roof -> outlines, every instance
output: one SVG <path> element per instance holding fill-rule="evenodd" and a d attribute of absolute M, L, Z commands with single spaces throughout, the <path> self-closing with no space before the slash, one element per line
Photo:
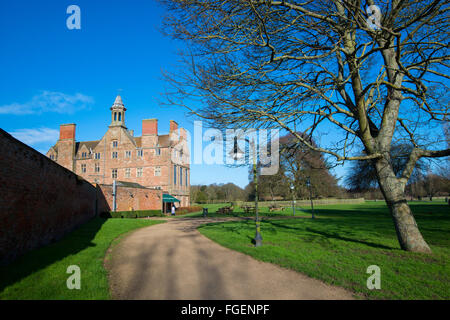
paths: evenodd
<path fill-rule="evenodd" d="M 140 148 L 142 145 L 142 141 L 141 137 L 133 137 L 136 144 L 136 146 Z"/>
<path fill-rule="evenodd" d="M 76 154 L 81 148 L 84 144 L 86 146 L 88 150 L 93 149 L 95 148 L 100 141 L 101 140 L 96 140 L 98 141 L 92 141 L 76 142 L 75 151 Z"/>
<path fill-rule="evenodd" d="M 180 202 L 180 200 L 176 199 L 176 198 L 169 194 L 163 194 L 163 202 Z"/>
<path fill-rule="evenodd" d="M 120 106 L 124 106 L 122 99 L 120 95 L 117 95 L 117 96 L 114 102 L 114 105 Z"/>
<path fill-rule="evenodd" d="M 147 188 L 137 183 L 131 182 L 120 181 L 116 181 L 116 185 L 118 186 L 134 188 L 140 188 L 145 189 Z"/>
<path fill-rule="evenodd" d="M 58 152 L 58 150 L 57 145 L 53 145 L 55 146 L 50 147 L 49 151 L 53 149 L 57 154 Z"/>
<path fill-rule="evenodd" d="M 163 147 L 167 147 L 170 146 L 170 138 L 168 134 L 166 135 L 159 135 L 158 138 L 158 142 L 159 146 Z"/>

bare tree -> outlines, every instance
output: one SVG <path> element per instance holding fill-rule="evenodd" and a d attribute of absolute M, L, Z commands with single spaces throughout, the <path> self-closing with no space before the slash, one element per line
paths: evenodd
<path fill-rule="evenodd" d="M 448 115 L 448 102 L 449 34 L 449 2 L 434 0 L 381 0 L 377 1 L 333 0 L 162 0 L 169 12 L 165 20 L 165 32 L 186 44 L 186 50 L 182 54 L 183 72 L 164 73 L 170 83 L 167 92 L 168 103 L 184 106 L 217 128 L 282 128 L 313 150 L 321 152 L 335 158 L 339 162 L 350 160 L 370 160 L 375 169 L 379 185 L 392 215 L 401 249 L 418 252 L 432 252 L 420 232 L 405 197 L 405 186 L 418 160 L 423 157 L 442 157 L 450 154 L 439 128 Z M 410 143 L 412 148 L 401 174 L 397 176 L 392 168 L 389 151 L 393 142 Z M 317 146 L 311 145 L 299 131 L 316 138 Z M 331 132 L 334 139 L 321 140 L 320 135 Z M 362 156 L 357 153 L 361 147 L 365 150 Z"/>

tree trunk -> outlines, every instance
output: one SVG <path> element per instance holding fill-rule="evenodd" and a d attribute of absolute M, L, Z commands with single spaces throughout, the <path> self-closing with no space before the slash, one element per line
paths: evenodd
<path fill-rule="evenodd" d="M 389 163 L 386 159 L 378 159 L 375 163 L 379 185 L 391 213 L 395 227 L 399 243 L 402 249 L 407 251 L 427 253 L 431 253 L 431 250 L 420 232 L 414 217 L 406 200 L 406 197 L 404 191 L 405 186 L 397 179 Z"/>

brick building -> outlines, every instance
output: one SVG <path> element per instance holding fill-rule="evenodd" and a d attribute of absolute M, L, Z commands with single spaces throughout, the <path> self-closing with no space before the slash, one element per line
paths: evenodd
<path fill-rule="evenodd" d="M 162 193 L 171 195 L 180 201 L 176 206 L 189 206 L 190 201 L 189 192 L 190 181 L 189 152 L 186 141 L 187 135 L 185 128 L 178 128 L 178 124 L 170 119 L 170 133 L 165 135 L 158 135 L 158 119 L 148 119 L 142 120 L 142 136 L 138 137 L 134 136 L 133 130 L 128 130 L 125 124 L 125 115 L 126 109 L 120 96 L 117 96 L 111 108 L 111 123 L 101 140 L 77 142 L 75 138 L 75 124 L 64 124 L 60 126 L 60 137 L 56 144 L 47 152 L 47 156 L 61 165 L 71 170 L 93 184 L 112 185 L 113 180 L 137 184 L 146 188 L 156 190 L 162 190 Z M 141 208 L 134 208 L 134 210 L 155 208 Z"/>

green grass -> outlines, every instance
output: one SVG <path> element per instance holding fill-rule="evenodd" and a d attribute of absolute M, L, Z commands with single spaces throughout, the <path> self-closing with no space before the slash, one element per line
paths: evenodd
<path fill-rule="evenodd" d="M 56 243 L 31 251 L 6 267 L 0 267 L 0 299 L 109 299 L 110 297 L 106 270 L 103 265 L 106 251 L 116 237 L 132 230 L 163 222 L 157 221 L 134 219 L 109 219 L 95 218 L 74 231 Z M 67 267 L 71 265 L 78 265 L 81 270 L 81 290 L 69 290 L 65 284 L 70 274 L 66 273 Z"/>
<path fill-rule="evenodd" d="M 251 241 L 255 233 L 255 221 L 244 221 L 209 224 L 199 228 L 200 232 L 209 238 L 228 248 L 242 252 L 260 260 L 277 264 L 303 273 L 327 283 L 344 287 L 354 292 L 356 297 L 375 299 L 450 299 L 450 210 L 447 204 L 414 202 L 411 206 L 421 231 L 433 251 L 431 255 L 407 252 L 400 249 L 391 217 L 384 202 L 372 202 L 366 204 L 321 206 L 317 208 L 318 218 L 314 220 L 310 219 L 264 219 L 261 226 L 263 246 L 258 248 L 253 247 Z M 381 290 L 367 290 L 366 282 L 369 275 L 366 271 L 369 265 L 378 265 L 381 269 Z"/>

